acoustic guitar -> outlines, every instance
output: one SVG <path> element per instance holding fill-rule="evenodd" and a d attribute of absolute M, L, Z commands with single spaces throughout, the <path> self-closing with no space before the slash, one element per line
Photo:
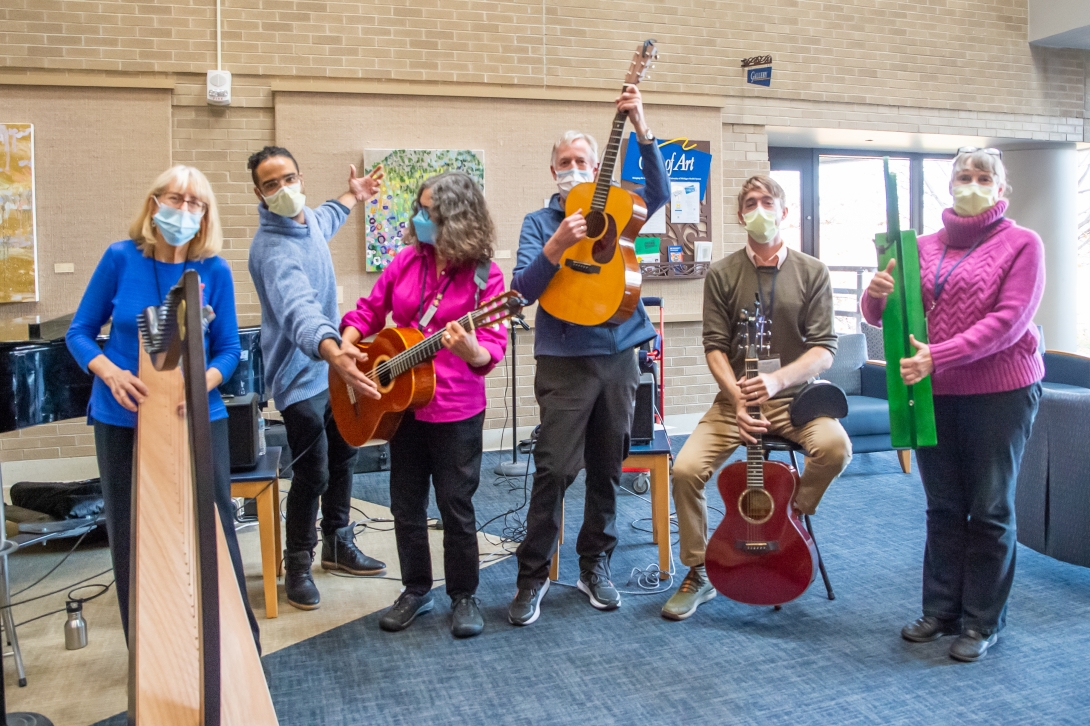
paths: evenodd
<path fill-rule="evenodd" d="M 354 446 L 361 446 L 373 438 L 390 440 L 396 431 L 404 410 L 420 408 L 431 401 L 435 390 L 435 374 L 433 360 L 442 348 L 442 329 L 427 338 L 416 328 L 391 328 L 380 331 L 371 342 L 361 342 L 356 345 L 368 358 L 357 365 L 359 369 L 377 383 L 382 398 L 376 400 L 362 397 L 333 370 L 328 373 L 331 406 L 337 427 L 345 441 Z M 486 301 L 475 310 L 456 321 L 468 331 L 496 326 L 520 314 L 525 302 L 515 291 L 507 291 Z"/>
<path fill-rule="evenodd" d="M 765 460 L 759 434 L 755 445 L 747 445 L 747 460 L 729 465 L 721 472 L 717 483 L 725 506 L 725 516 L 710 539 L 706 554 L 706 568 L 709 580 L 719 592 L 733 600 L 752 605 L 779 605 L 799 597 L 814 579 L 818 560 L 815 545 L 792 506 L 799 480 L 798 473 L 793 467 L 781 462 Z M 760 355 L 769 351 L 767 323 L 757 302 L 756 316 L 743 311 L 741 323 L 743 344 L 746 352 L 745 371 L 747 378 L 757 377 Z M 752 418 L 760 417 L 760 406 L 749 406 L 746 410 Z"/>
<path fill-rule="evenodd" d="M 560 267 L 539 299 L 541 308 L 560 320 L 586 326 L 623 322 L 631 316 L 639 301 L 642 279 L 633 242 L 647 218 L 646 204 L 640 196 L 613 184 L 613 175 L 627 117 L 626 113 L 618 112 L 614 119 L 610 138 L 603 154 L 596 181 L 577 185 L 568 194 L 565 206 L 566 217 L 582 210 L 587 222 L 587 236 L 565 251 L 560 261 Z M 637 85 L 646 74 L 657 55 L 654 40 L 646 40 L 635 53 L 624 86 Z"/>

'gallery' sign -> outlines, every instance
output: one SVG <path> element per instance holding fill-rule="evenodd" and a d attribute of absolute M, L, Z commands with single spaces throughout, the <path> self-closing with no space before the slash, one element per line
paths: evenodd
<path fill-rule="evenodd" d="M 750 84 L 765 86 L 770 88 L 772 73 L 772 55 L 764 55 L 743 59 L 741 63 L 742 68 L 746 70 L 746 82 Z"/>

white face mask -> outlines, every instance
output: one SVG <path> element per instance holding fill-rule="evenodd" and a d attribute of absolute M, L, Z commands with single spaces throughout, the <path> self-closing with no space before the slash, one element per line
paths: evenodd
<path fill-rule="evenodd" d="M 275 193 L 264 198 L 266 204 L 271 212 L 287 218 L 293 218 L 299 215 L 305 205 L 305 195 L 301 193 L 301 181 L 291 185 L 282 187 Z"/>
<path fill-rule="evenodd" d="M 958 216 L 976 216 L 986 211 L 995 205 L 998 200 L 998 189 L 996 185 L 987 186 L 971 183 L 952 187 L 953 197 L 953 209 Z"/>
<path fill-rule="evenodd" d="M 759 206 L 755 209 L 743 215 L 746 230 L 750 237 L 759 244 L 766 244 L 774 240 L 778 233 L 778 226 L 779 222 L 774 211 Z"/>
<path fill-rule="evenodd" d="M 556 172 L 556 180 L 560 195 L 566 197 L 571 190 L 577 185 L 581 183 L 594 182 L 594 175 L 592 171 L 575 168 L 570 169 Z"/>

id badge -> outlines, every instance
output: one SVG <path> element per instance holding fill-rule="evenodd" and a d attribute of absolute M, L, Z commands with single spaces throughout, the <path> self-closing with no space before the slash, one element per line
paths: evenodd
<path fill-rule="evenodd" d="M 781 368 L 780 360 L 779 356 L 763 359 L 758 361 L 758 373 L 765 374 L 773 373 Z"/>
<path fill-rule="evenodd" d="M 422 330 L 427 327 L 437 311 L 438 307 L 438 301 L 434 301 L 428 308 L 419 320 L 419 329 Z"/>

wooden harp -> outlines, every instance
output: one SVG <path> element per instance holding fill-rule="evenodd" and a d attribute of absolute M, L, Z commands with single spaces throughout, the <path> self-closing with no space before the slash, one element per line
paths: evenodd
<path fill-rule="evenodd" d="M 138 320 L 141 340 L 139 376 L 149 390 L 146 400 L 139 406 L 134 459 L 131 572 L 128 724 L 167 726 L 274 725 L 278 723 L 215 506 L 213 456 L 206 381 L 203 325 L 214 316 L 202 310 L 199 274 L 191 269 L 169 293 L 162 306 L 148 308 Z"/>

